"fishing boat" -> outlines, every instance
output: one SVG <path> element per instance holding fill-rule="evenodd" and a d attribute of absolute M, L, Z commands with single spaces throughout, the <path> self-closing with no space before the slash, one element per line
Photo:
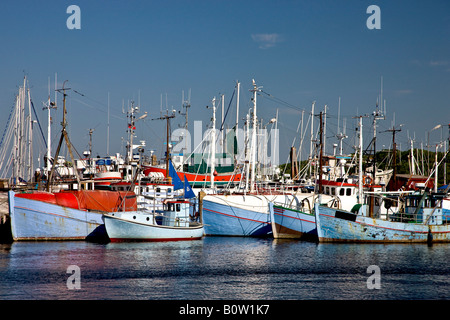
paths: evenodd
<path fill-rule="evenodd" d="M 273 238 L 278 239 L 282 238 L 289 239 L 298 239 L 316 241 L 317 237 L 316 225 L 314 211 L 314 204 L 317 199 L 317 195 L 312 194 L 299 200 L 295 198 L 297 201 L 285 204 L 274 202 L 269 202 L 269 209 L 271 220 Z M 328 201 L 321 203 L 324 205 L 335 207 L 339 207 L 340 203 L 338 198 L 334 197 L 329 197 Z M 323 202 L 326 196 L 321 196 Z"/>
<path fill-rule="evenodd" d="M 222 122 L 220 130 L 222 135 L 222 152 L 216 154 L 216 149 L 214 146 L 214 157 L 218 160 L 214 167 L 209 167 L 207 163 L 209 159 L 206 159 L 207 155 L 201 151 L 203 143 L 203 141 L 193 149 L 197 152 L 190 153 L 170 151 L 169 132 L 167 132 L 166 151 L 166 162 L 159 165 L 156 164 L 156 157 L 153 165 L 144 165 L 144 174 L 147 175 L 154 173 L 162 174 L 166 178 L 168 178 L 167 165 L 167 157 L 171 156 L 171 160 L 177 171 L 177 174 L 182 181 L 186 178 L 189 183 L 192 187 L 208 187 L 212 188 L 215 185 L 226 186 L 239 184 L 243 176 L 240 172 L 239 167 L 236 163 L 237 149 L 237 139 L 236 135 L 237 129 L 237 124 L 233 129 L 234 134 L 227 135 L 228 143 L 223 140 L 225 115 L 224 112 L 224 95 L 222 95 Z M 215 114 L 216 108 L 216 99 L 212 99 L 213 119 L 213 130 L 211 131 L 210 142 L 216 144 L 215 128 L 216 118 Z M 188 110 L 190 107 L 189 99 L 185 101 L 183 95 L 183 107 L 185 111 L 186 120 L 184 128 L 188 129 Z M 237 120 L 239 117 L 239 81 L 236 88 L 237 90 Z M 156 119 L 167 119 L 174 116 L 167 115 Z M 212 159 L 210 162 L 216 161 Z M 234 92 L 232 98 L 234 97 Z"/>
<path fill-rule="evenodd" d="M 143 207 L 141 203 L 140 209 L 132 212 L 119 212 L 107 214 L 103 217 L 107 234 L 112 242 L 127 241 L 168 241 L 197 240 L 202 238 L 204 233 L 203 225 L 200 223 L 194 194 L 186 178 L 183 184 L 176 173 L 171 161 L 169 161 L 169 173 L 172 179 L 172 184 L 164 184 L 167 198 L 161 200 L 161 188 L 151 184 L 152 189 L 148 190 L 149 186 L 140 186 L 138 196 L 146 200 Z M 174 197 L 172 192 L 181 189 L 184 191 L 182 196 Z M 160 203 L 164 206 L 161 208 L 157 207 L 156 203 Z"/>
<path fill-rule="evenodd" d="M 315 213 L 318 238 L 320 242 L 409 242 L 421 242 L 425 243 L 436 242 L 450 242 L 450 211 L 444 208 L 449 206 L 443 202 L 450 201 L 443 195 L 434 194 L 424 191 L 406 195 L 403 207 L 396 213 L 388 215 L 385 219 L 378 217 L 372 217 L 368 215 L 368 206 L 364 204 L 352 211 L 348 211 L 331 208 L 315 204 Z"/>
<path fill-rule="evenodd" d="M 163 210 L 150 211 L 148 210 L 143 210 L 131 212 L 120 212 L 107 214 L 103 216 L 104 221 L 107 234 L 112 242 L 129 241 L 173 241 L 196 240 L 203 238 L 203 225 L 199 223 L 194 219 L 195 215 L 193 209 L 196 207 L 188 200 L 176 200 L 171 200 L 165 201 Z"/>
<path fill-rule="evenodd" d="M 136 198 L 134 193 L 97 190 L 63 191 L 57 192 L 33 191 L 17 193 L 11 190 L 9 194 L 9 211 L 11 223 L 11 229 L 13 240 L 70 240 L 101 239 L 105 236 L 102 217 L 105 212 L 136 210 Z"/>
<path fill-rule="evenodd" d="M 307 196 L 300 190 L 288 190 L 285 185 L 281 186 L 271 186 L 263 187 L 263 184 L 256 182 L 256 159 L 257 133 L 258 127 L 256 113 L 256 102 L 257 94 L 260 90 L 253 79 L 253 97 L 252 101 L 253 105 L 253 122 L 252 135 L 246 139 L 247 143 L 251 144 L 246 155 L 244 166 L 245 177 L 238 189 L 228 189 L 223 192 L 214 192 L 207 194 L 202 198 L 201 203 L 202 210 L 201 214 L 205 228 L 205 235 L 228 236 L 241 236 L 264 237 L 271 236 L 272 232 L 272 222 L 269 210 L 269 203 L 274 202 L 285 204 L 301 201 L 301 198 Z M 211 140 L 211 170 L 214 171 L 215 159 L 215 139 Z M 214 107 L 213 110 L 213 123 L 212 134 L 215 138 L 214 130 L 215 118 Z M 210 180 L 211 189 L 214 190 L 215 181 L 213 176 Z M 250 119 L 247 122 L 247 133 L 249 130 Z"/>
<path fill-rule="evenodd" d="M 221 194 L 208 194 L 203 197 L 202 202 L 202 216 L 205 227 L 205 235 L 228 236 L 267 236 L 272 230 L 270 217 L 268 209 L 269 202 L 274 201 L 283 202 L 284 195 L 268 195 L 242 194 L 223 195 Z"/>
<path fill-rule="evenodd" d="M 178 171 L 177 174 L 182 181 L 185 177 L 193 187 L 199 186 L 210 186 L 210 173 L 204 173 L 190 172 Z M 241 173 L 229 172 L 220 173 L 216 172 L 213 172 L 214 182 L 217 185 L 240 184 L 239 183 L 242 177 Z M 147 176 L 153 173 L 157 173 L 162 174 L 165 178 L 166 174 L 166 169 L 162 167 L 152 166 L 146 166 L 144 172 Z"/>

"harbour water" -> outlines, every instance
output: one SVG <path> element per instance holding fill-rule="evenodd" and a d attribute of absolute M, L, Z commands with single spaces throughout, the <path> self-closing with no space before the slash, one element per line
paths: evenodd
<path fill-rule="evenodd" d="M 450 296 L 450 265 L 448 261 L 450 246 L 444 244 L 431 246 L 406 244 L 319 244 L 306 242 L 252 238 L 207 237 L 197 241 L 146 243 L 115 243 L 99 244 L 80 241 L 68 242 L 15 242 L 11 244 L 0 244 L 0 300 L 9 300 L 160 300 L 347 300 L 448 300 Z M 379 267 L 379 273 L 368 272 L 369 265 Z M 380 287 L 375 289 L 371 283 L 377 283 Z M 72 271 L 73 266 L 78 269 L 78 274 Z M 72 285 L 78 281 L 78 289 Z"/>

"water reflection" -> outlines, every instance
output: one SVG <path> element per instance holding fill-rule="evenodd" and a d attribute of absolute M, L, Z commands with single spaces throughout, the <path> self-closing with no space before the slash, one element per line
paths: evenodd
<path fill-rule="evenodd" d="M 425 245 L 337 244 L 320 244 L 290 240 L 208 237 L 198 241 L 146 243 L 119 243 L 97 244 L 85 242 L 18 242 L 0 245 L 0 299 L 226 299 L 403 299 L 446 299 L 450 297 L 448 276 L 450 268 L 447 262 L 450 247 L 444 244 L 431 247 Z M 81 273 L 81 290 L 68 290 L 66 283 L 69 276 L 66 269 L 70 265 L 79 265 Z M 378 265 L 381 271 L 381 290 L 371 290 L 367 289 L 368 265 Z"/>

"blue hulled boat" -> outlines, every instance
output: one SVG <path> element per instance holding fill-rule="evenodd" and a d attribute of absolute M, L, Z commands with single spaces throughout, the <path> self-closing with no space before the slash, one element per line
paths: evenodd
<path fill-rule="evenodd" d="M 446 209 L 443 208 L 444 197 L 425 192 L 421 194 L 417 193 L 406 196 L 404 208 L 393 214 L 387 215 L 386 219 L 366 216 L 367 206 L 363 205 L 356 211 L 352 212 L 321 206 L 315 203 L 315 212 L 318 237 L 320 242 L 412 242 L 421 242 L 425 243 L 436 242 L 450 242 L 450 218 Z"/>

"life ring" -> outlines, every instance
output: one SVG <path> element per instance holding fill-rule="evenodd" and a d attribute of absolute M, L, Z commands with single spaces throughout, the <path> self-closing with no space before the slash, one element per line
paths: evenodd
<path fill-rule="evenodd" d="M 363 179 L 363 184 L 366 185 L 370 185 L 372 182 L 372 178 L 369 176 L 364 176 Z"/>

